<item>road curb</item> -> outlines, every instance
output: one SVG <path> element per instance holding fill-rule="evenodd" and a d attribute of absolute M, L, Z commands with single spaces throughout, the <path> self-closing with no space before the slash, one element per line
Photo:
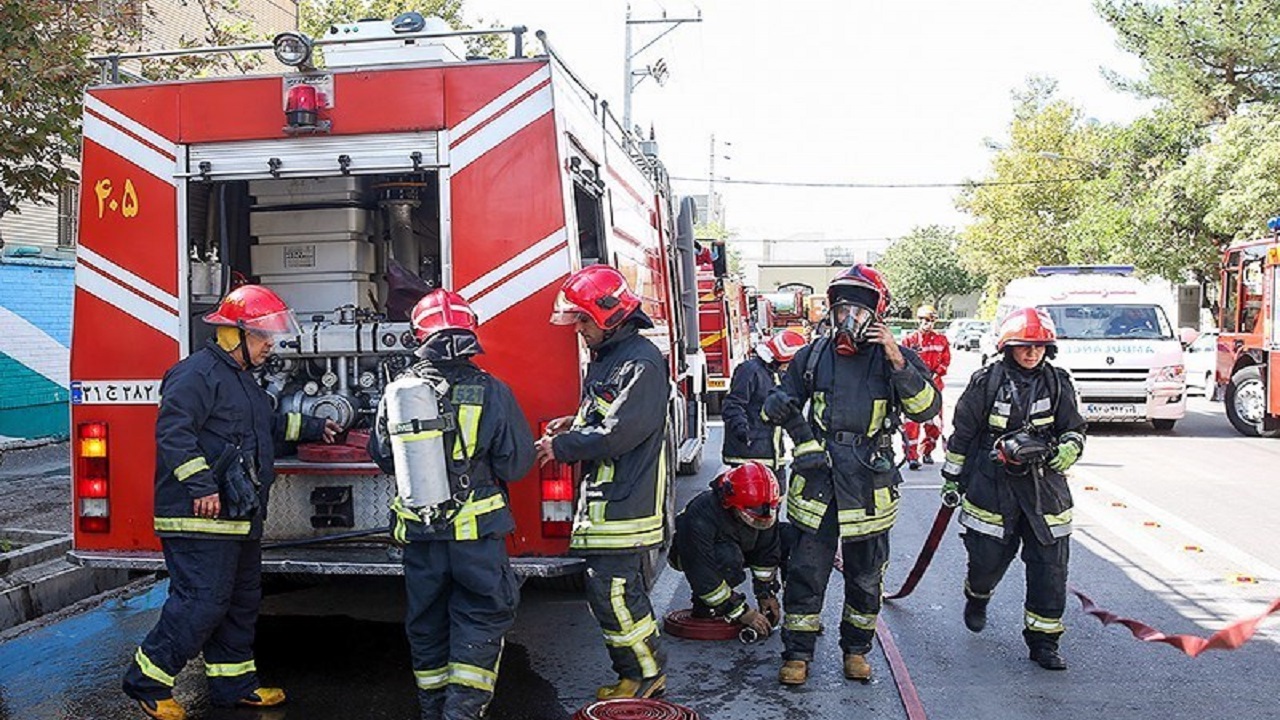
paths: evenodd
<path fill-rule="evenodd" d="M 126 584 L 131 579 L 128 571 L 83 568 L 71 564 L 61 557 L 11 570 L 0 577 L 0 632 L 62 609 L 79 601 Z"/>

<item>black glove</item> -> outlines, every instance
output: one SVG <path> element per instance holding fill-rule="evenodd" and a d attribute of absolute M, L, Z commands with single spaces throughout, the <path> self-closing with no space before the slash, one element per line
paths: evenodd
<path fill-rule="evenodd" d="M 824 470 L 829 468 L 829 463 L 826 452 L 822 450 L 818 450 L 795 455 L 793 456 L 792 465 L 793 470 L 802 473 L 811 473 L 816 470 Z"/>
<path fill-rule="evenodd" d="M 798 412 L 797 406 L 787 394 L 775 389 L 766 396 L 762 409 L 762 416 L 773 424 L 781 424 Z"/>

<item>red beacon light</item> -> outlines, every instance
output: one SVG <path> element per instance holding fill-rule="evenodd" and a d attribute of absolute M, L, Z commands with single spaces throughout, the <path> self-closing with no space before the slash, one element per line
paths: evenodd
<path fill-rule="evenodd" d="M 313 128 L 317 126 L 319 102 L 318 91 L 314 86 L 306 84 L 298 84 L 289 89 L 286 98 L 285 116 L 288 126 L 292 128 Z"/>

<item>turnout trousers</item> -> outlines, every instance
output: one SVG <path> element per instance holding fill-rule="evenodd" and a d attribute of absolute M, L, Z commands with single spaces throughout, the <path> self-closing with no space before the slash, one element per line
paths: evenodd
<path fill-rule="evenodd" d="M 600 626 L 613 668 L 618 677 L 639 680 L 658 676 L 663 673 L 664 655 L 660 647 L 658 626 L 644 584 L 642 569 L 642 552 L 586 556 L 586 594 L 590 609 Z"/>
<path fill-rule="evenodd" d="M 169 591 L 158 621 L 138 649 L 123 679 L 123 691 L 136 700 L 160 700 L 172 697 L 175 678 L 196 655 L 203 653 L 211 703 L 218 705 L 232 705 L 260 688 L 252 651 L 261 597 L 261 546 L 259 540 L 162 538 L 161 543 L 170 580 Z"/>
<path fill-rule="evenodd" d="M 517 579 L 510 566 L 504 537 L 487 537 L 474 540 L 459 541 L 448 539 L 409 542 L 403 556 L 407 597 L 406 629 L 423 720 L 474 720 L 482 717 L 494 694 L 505 634 L 514 623 L 519 596 Z"/>
<path fill-rule="evenodd" d="M 783 624 L 784 659 L 812 662 L 818 634 L 821 629 L 821 612 L 838 545 L 842 547 L 845 595 L 840 626 L 840 646 L 845 654 L 868 654 L 871 649 L 883 592 L 883 578 L 889 559 L 888 532 L 841 542 L 837 520 L 837 505 L 831 502 L 817 532 L 800 529 L 794 533 L 794 544 L 790 549 L 784 593 L 785 618 Z"/>
<path fill-rule="evenodd" d="M 1062 622 L 1065 607 L 1070 538 L 1064 537 L 1049 545 L 1041 544 L 1035 537 L 1026 519 L 1023 515 L 1018 521 L 1016 534 L 1008 538 L 1001 539 L 967 529 L 962 537 L 969 557 L 965 586 L 965 597 L 980 600 L 989 600 L 1021 545 L 1021 556 L 1025 566 L 1026 580 L 1026 596 L 1024 606 L 1024 639 L 1030 648 L 1042 647 L 1057 648 L 1065 627 Z"/>

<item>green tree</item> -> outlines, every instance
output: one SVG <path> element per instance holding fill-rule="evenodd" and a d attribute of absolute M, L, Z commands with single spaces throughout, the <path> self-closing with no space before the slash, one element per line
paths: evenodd
<path fill-rule="evenodd" d="M 915 227 L 911 233 L 891 244 L 875 266 L 885 274 L 896 305 L 909 309 L 926 302 L 941 309 L 950 296 L 967 294 L 981 288 L 982 280 L 964 267 L 958 252 L 959 239 L 954 229 L 940 226 Z"/>
<path fill-rule="evenodd" d="M 474 29 L 463 16 L 464 0 L 303 0 L 299 4 L 299 27 L 311 37 L 322 38 L 333 24 L 354 22 L 368 18 L 390 19 L 403 12 L 418 11 L 424 15 L 441 17 L 457 30 Z M 492 57 L 502 57 L 510 54 L 505 33 L 467 38 L 466 44 L 470 54 Z M 485 27 L 485 21 L 481 20 L 477 24 Z M 499 27 L 494 24 L 487 24 L 488 27 Z"/>
<path fill-rule="evenodd" d="M 1164 98 L 1178 108 L 1201 120 L 1224 120 L 1245 103 L 1276 101 L 1280 96 L 1280 14 L 1275 0 L 1166 0 L 1161 2 L 1130 0 L 1095 0 L 1096 11 L 1118 32 L 1118 46 L 1140 57 L 1147 77 L 1140 79 L 1126 79 L 1110 73 L 1111 80 L 1118 86 L 1144 96 Z"/>

